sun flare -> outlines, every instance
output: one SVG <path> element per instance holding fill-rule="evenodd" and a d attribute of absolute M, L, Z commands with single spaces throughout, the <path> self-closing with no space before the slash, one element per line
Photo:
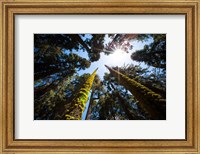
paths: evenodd
<path fill-rule="evenodd" d="M 109 59 L 108 64 L 110 64 L 112 66 L 121 66 L 122 65 L 126 62 L 128 54 L 122 50 L 120 49 L 116 49 L 113 53 L 109 55 Z"/>
<path fill-rule="evenodd" d="M 116 49 L 115 52 L 119 54 L 119 53 L 122 54 L 123 54 L 124 51 L 120 49 Z"/>

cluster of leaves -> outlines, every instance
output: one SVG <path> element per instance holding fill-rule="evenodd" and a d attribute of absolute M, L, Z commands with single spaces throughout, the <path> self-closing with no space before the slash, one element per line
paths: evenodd
<path fill-rule="evenodd" d="M 153 42 L 149 45 L 145 45 L 143 49 L 141 50 L 139 50 L 133 53 L 131 56 L 132 59 L 139 62 L 144 62 L 148 65 L 155 67 L 166 69 L 166 35 L 164 34 L 160 34 L 158 35 L 154 34 L 154 35 L 149 36 L 153 38 Z"/>

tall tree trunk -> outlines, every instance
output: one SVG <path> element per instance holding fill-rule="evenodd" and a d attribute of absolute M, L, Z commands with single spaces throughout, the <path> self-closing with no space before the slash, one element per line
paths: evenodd
<path fill-rule="evenodd" d="M 89 52 L 91 52 L 91 51 L 88 46 L 82 39 L 78 34 L 73 34 L 69 35 L 72 39 L 80 44 Z"/>
<path fill-rule="evenodd" d="M 143 110 L 145 110 L 149 115 L 151 119 L 155 119 L 158 120 L 162 119 L 166 119 L 166 101 L 158 94 L 154 92 L 148 88 L 137 82 L 133 79 L 131 79 L 119 72 L 105 65 L 109 70 L 110 72 L 115 78 L 118 83 L 122 85 L 128 90 L 132 93 L 132 94 L 139 102 L 139 104 Z"/>
<path fill-rule="evenodd" d="M 88 108 L 86 116 L 86 120 L 90 120 L 91 112 L 92 112 L 92 108 L 94 100 L 93 98 L 94 90 L 92 90 L 91 94 Z"/>
<path fill-rule="evenodd" d="M 105 97 L 103 102 L 101 104 L 101 108 L 99 112 L 99 116 L 98 120 L 109 120 L 113 119 L 111 120 L 115 119 L 115 114 L 112 109 L 113 104 L 115 103 L 113 99 L 111 94 L 108 93 L 107 95 L 109 95 Z"/>
<path fill-rule="evenodd" d="M 125 112 L 126 115 L 129 120 L 134 120 L 138 119 L 138 117 L 134 112 L 132 108 L 129 104 L 129 103 L 125 101 L 123 97 L 121 96 L 119 92 L 112 83 L 109 83 L 114 91 L 115 96 L 119 99 L 120 103 L 120 104 L 122 108 Z"/>
<path fill-rule="evenodd" d="M 120 104 L 122 108 L 125 112 L 126 115 L 129 120 L 137 120 L 142 118 L 139 118 L 133 110 L 133 109 L 129 104 L 129 103 L 125 101 L 123 97 L 122 97 L 118 91 L 116 91 L 115 94 L 116 96 L 119 100 L 121 104 Z"/>
<path fill-rule="evenodd" d="M 82 86 L 78 92 L 73 99 L 71 103 L 71 105 L 67 110 L 66 108 L 65 116 L 66 120 L 81 120 L 82 114 L 85 108 L 88 98 L 89 93 L 93 83 L 94 79 L 95 78 L 97 69 L 88 77 L 88 78 L 84 84 Z"/>
<path fill-rule="evenodd" d="M 120 35 L 121 34 L 116 34 L 112 41 L 109 43 L 108 48 L 109 50 L 113 50 L 112 47 L 115 43 L 117 39 Z"/>
<path fill-rule="evenodd" d="M 59 68 L 52 68 L 52 69 L 45 72 L 45 71 L 34 74 L 34 79 L 35 81 L 41 79 L 42 79 L 53 74 L 60 72 L 62 70 Z"/>
<path fill-rule="evenodd" d="M 142 84 L 156 93 L 162 96 L 162 98 L 166 98 L 166 91 L 162 89 L 152 86 L 152 84 L 150 83 L 140 83 Z M 137 80 L 137 82 L 138 82 L 138 81 Z"/>
<path fill-rule="evenodd" d="M 38 99 L 45 94 L 45 93 L 51 91 L 49 90 L 53 90 L 54 91 L 57 87 L 60 82 L 63 82 L 61 81 L 65 78 L 61 78 L 57 79 L 53 81 L 50 83 L 48 83 L 45 85 L 34 88 L 34 100 Z"/>

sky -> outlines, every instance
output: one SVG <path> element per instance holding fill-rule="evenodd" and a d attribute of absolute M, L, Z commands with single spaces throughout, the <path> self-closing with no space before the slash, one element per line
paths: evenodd
<path fill-rule="evenodd" d="M 90 67 L 85 70 L 81 70 L 77 73 L 80 75 L 84 74 L 85 73 L 89 73 L 91 74 L 97 67 L 98 69 L 97 74 L 98 74 L 101 80 L 103 80 L 104 73 L 109 73 L 108 69 L 103 65 L 107 65 L 111 67 L 113 66 L 117 66 L 120 67 L 127 64 L 139 64 L 131 59 L 131 54 L 137 50 L 143 49 L 143 48 L 145 44 L 149 44 L 153 41 L 151 40 L 150 40 L 146 42 L 131 41 L 130 43 L 133 45 L 133 49 L 127 53 L 123 51 L 119 50 L 116 50 L 115 52 L 108 55 L 105 55 L 102 51 L 100 54 L 100 58 L 98 61 L 94 62 L 92 62 Z M 83 52 L 83 50 L 82 50 L 78 52 L 79 56 L 83 57 L 87 59 L 89 59 L 87 53 L 88 52 Z M 104 44 L 106 44 L 110 42 L 110 40 L 106 35 Z"/>

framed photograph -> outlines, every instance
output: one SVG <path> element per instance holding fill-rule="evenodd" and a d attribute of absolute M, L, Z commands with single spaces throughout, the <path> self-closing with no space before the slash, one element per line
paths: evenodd
<path fill-rule="evenodd" d="M 199 62 L 200 58 L 199 49 L 199 7 L 200 1 L 192 0 L 187 1 L 149 0 L 140 2 L 136 0 L 115 1 L 91 0 L 76 1 L 64 0 L 49 1 L 43 0 L 18 0 L 12 1 L 2 0 L 0 4 L 1 9 L 0 50 L 0 82 L 0 96 L 1 100 L 0 105 L 1 153 L 119 153 L 199 153 L 200 132 L 199 111 Z"/>

